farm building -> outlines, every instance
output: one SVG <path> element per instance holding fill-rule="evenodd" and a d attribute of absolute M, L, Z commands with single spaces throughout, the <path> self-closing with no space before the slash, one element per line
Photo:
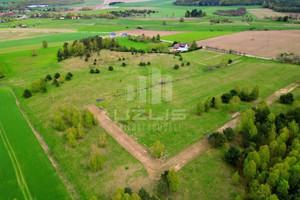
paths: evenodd
<path fill-rule="evenodd" d="M 178 43 L 173 46 L 173 50 L 176 52 L 183 52 L 188 51 L 188 47 L 189 48 L 187 43 Z"/>
<path fill-rule="evenodd" d="M 114 32 L 112 32 L 112 34 L 111 32 L 109 36 L 112 38 L 116 37 L 118 35 Z"/>

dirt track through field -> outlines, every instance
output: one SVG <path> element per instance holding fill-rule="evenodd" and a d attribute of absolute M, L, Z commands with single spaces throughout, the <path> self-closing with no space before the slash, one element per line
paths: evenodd
<path fill-rule="evenodd" d="M 173 168 L 177 171 L 195 159 L 210 148 L 210 144 L 209 144 L 207 139 L 205 138 L 195 143 L 181 152 L 165 161 L 161 161 L 153 157 L 149 152 L 130 136 L 122 130 L 120 128 L 117 123 L 113 121 L 106 115 L 105 111 L 101 110 L 95 105 L 90 105 L 86 107 L 95 115 L 99 122 L 99 125 L 104 128 L 107 132 L 109 134 L 124 148 L 144 165 L 148 173 L 150 179 L 157 180 L 164 171 Z M 268 105 L 274 103 L 282 94 L 286 94 L 294 89 L 299 86 L 298 82 L 290 85 L 277 91 L 265 99 Z M 221 132 L 228 127 L 235 128 L 238 121 L 238 117 L 241 113 L 237 113 L 233 115 L 233 119 L 225 124 L 217 130 L 215 130 Z"/>

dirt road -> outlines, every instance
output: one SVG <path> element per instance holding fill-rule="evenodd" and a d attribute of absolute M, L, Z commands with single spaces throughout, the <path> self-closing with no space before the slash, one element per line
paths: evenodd
<path fill-rule="evenodd" d="M 160 161 L 159 159 L 155 159 L 146 149 L 139 144 L 130 136 L 122 130 L 119 127 L 116 122 L 112 121 L 106 114 L 105 111 L 101 110 L 96 106 L 90 105 L 86 107 L 96 116 L 99 121 L 100 126 L 101 126 L 123 147 L 132 155 L 142 163 L 145 167 L 149 175 L 149 178 L 155 180 L 159 179 L 161 174 L 166 170 L 173 168 L 177 171 L 179 170 L 193 160 L 210 148 L 210 146 L 207 139 L 203 139 L 194 144 L 172 157 L 165 161 Z M 294 89 L 300 85 L 298 83 L 294 83 L 290 85 L 277 91 L 273 94 L 266 98 L 267 105 L 269 105 L 275 102 L 282 94 L 286 94 Z M 237 113 L 233 115 L 233 119 L 225 124 L 217 130 L 215 130 L 221 132 L 228 127 L 235 128 L 238 121 L 238 117 L 241 113 Z"/>

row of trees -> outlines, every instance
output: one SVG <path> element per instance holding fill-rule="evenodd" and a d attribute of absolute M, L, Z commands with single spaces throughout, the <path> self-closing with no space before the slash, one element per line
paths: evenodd
<path fill-rule="evenodd" d="M 191 17 L 205 17 L 206 15 L 206 13 L 199 9 L 199 12 L 197 9 L 193 9 L 192 11 L 187 10 L 185 13 L 185 17 L 188 17 L 186 18 Z"/>
<path fill-rule="evenodd" d="M 79 40 L 75 40 L 72 44 L 68 43 L 64 43 L 63 48 L 60 48 L 57 53 L 57 58 L 58 62 L 59 62 L 68 58 L 72 57 L 81 56 L 79 57 L 86 56 L 86 60 L 90 57 L 93 52 L 98 52 L 98 54 L 101 49 L 108 49 L 118 51 L 126 52 L 130 52 L 133 54 L 138 52 L 143 54 L 147 52 L 143 49 L 137 49 L 133 47 L 128 48 L 124 46 L 120 46 L 117 41 L 113 38 L 103 38 L 99 36 L 93 36 L 95 37 L 90 37 Z M 149 53 L 155 52 L 164 53 L 168 53 L 169 51 L 167 44 L 163 43 L 158 43 L 156 44 L 151 43 L 147 44 L 147 51 Z M 159 39 L 160 41 L 160 36 Z"/>
<path fill-rule="evenodd" d="M 269 8 L 279 12 L 300 12 L 300 4 L 299 0 L 279 0 L 281 1 L 275 0 L 177 0 L 172 4 L 176 5 L 185 6 L 232 6 L 241 5 L 245 6 L 250 5 L 261 5 L 265 8 Z"/>
<path fill-rule="evenodd" d="M 242 150 L 237 146 L 231 146 L 225 154 L 225 159 L 239 170 L 233 177 L 235 183 L 239 182 L 239 176 L 244 175 L 248 186 L 247 193 L 242 197 L 246 199 L 255 199 L 260 200 L 264 199 L 281 200 L 298 199 L 300 196 L 300 142 L 299 124 L 300 120 L 300 107 L 296 106 L 285 114 L 282 113 L 276 116 L 269 109 L 265 101 L 261 101 L 258 105 L 242 114 L 238 123 L 236 131 L 241 134 L 243 139 L 241 146 L 245 148 Z"/>
<path fill-rule="evenodd" d="M 287 63 L 300 65 L 300 56 L 296 55 L 293 53 L 289 53 L 285 52 L 287 53 L 281 53 L 279 57 L 276 58 L 276 62 L 277 61 L 281 63 Z"/>
<path fill-rule="evenodd" d="M 128 40 L 137 42 L 152 43 L 159 43 L 161 42 L 160 37 L 160 36 L 158 33 L 157 35 L 152 37 L 152 38 L 148 36 L 146 36 L 143 34 L 139 36 L 130 35 L 126 38 L 128 38 Z"/>
<path fill-rule="evenodd" d="M 216 10 L 213 14 L 217 15 L 226 16 L 244 16 L 246 13 L 246 8 L 242 7 L 239 8 L 235 10 L 236 9 L 224 10 Z"/>
<path fill-rule="evenodd" d="M 241 90 L 239 85 L 238 85 L 233 89 L 229 91 L 231 92 L 225 93 L 221 96 L 223 104 L 224 103 L 229 103 L 231 99 L 235 96 L 238 96 L 242 102 L 243 101 L 249 102 L 258 99 L 259 95 L 259 87 L 257 86 L 254 87 L 250 93 L 249 92 L 248 87 L 245 87 Z"/>

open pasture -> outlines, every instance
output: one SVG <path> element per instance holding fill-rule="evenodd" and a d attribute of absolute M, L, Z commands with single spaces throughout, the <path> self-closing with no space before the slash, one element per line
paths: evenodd
<path fill-rule="evenodd" d="M 300 54 L 300 30 L 291 30 L 289 31 L 248 31 L 227 35 L 209 39 L 206 40 L 198 41 L 197 44 L 204 47 L 206 46 L 229 50 L 231 49 L 237 51 L 251 55 L 256 56 L 269 58 L 276 57 L 281 53 L 288 52 L 292 52 L 298 55 Z"/>
<path fill-rule="evenodd" d="M 145 36 L 152 37 L 158 35 L 156 34 L 160 34 L 160 36 L 165 36 L 172 35 L 176 34 L 183 33 L 183 31 L 166 31 L 152 30 L 136 29 L 133 30 L 119 31 L 117 32 L 120 33 L 126 33 L 132 35 L 140 35 L 144 34 Z"/>
<path fill-rule="evenodd" d="M 49 72 L 43 69 L 43 75 L 53 72 L 53 69 L 66 73 L 71 70 L 75 75 L 76 79 L 66 83 L 63 87 L 56 89 L 51 87 L 45 95 L 37 94 L 26 103 L 30 108 L 31 112 L 38 113 L 48 119 L 51 114 L 61 103 L 53 104 L 51 95 L 53 92 L 57 102 L 72 102 L 82 106 L 95 103 L 95 99 L 104 98 L 107 104 L 108 114 L 111 118 L 117 120 L 114 117 L 114 110 L 117 110 L 119 115 L 123 118 L 127 108 L 131 109 L 139 107 L 144 108 L 147 104 L 136 101 L 127 101 L 125 96 L 114 96 L 126 89 L 126 85 L 131 85 L 135 90 L 137 78 L 141 76 L 146 77 L 149 81 L 149 69 L 160 69 L 162 75 L 171 75 L 173 80 L 189 77 L 173 83 L 172 101 L 154 105 L 150 105 L 155 116 L 166 116 L 166 109 L 185 109 L 186 120 L 182 121 L 163 121 L 163 125 L 171 127 L 179 127 L 177 130 L 169 129 L 163 132 L 155 129 L 138 130 L 133 127 L 142 127 L 144 123 L 154 126 L 159 122 L 151 121 L 135 121 L 130 124 L 125 131 L 133 137 L 141 144 L 148 148 L 157 140 L 161 141 L 166 147 L 167 153 L 167 157 L 174 155 L 200 139 L 204 138 L 204 134 L 215 130 L 231 119 L 231 115 L 227 109 L 227 105 L 223 105 L 222 110 L 214 110 L 199 117 L 196 116 L 194 110 L 198 101 L 205 101 L 208 97 L 217 96 L 228 91 L 238 85 L 252 89 L 255 85 L 259 85 L 262 97 L 266 97 L 278 89 L 283 87 L 297 80 L 300 74 L 300 67 L 286 64 L 281 64 L 271 61 L 262 61 L 259 59 L 235 56 L 214 52 L 200 50 L 183 54 L 183 63 L 186 65 L 174 71 L 173 66 L 176 64 L 182 65 L 178 58 L 171 55 L 160 54 L 132 55 L 128 53 L 101 51 L 100 56 L 95 55 L 86 63 L 84 59 L 76 58 L 64 61 L 57 66 L 49 65 Z M 40 78 L 37 67 L 36 72 L 30 78 L 26 76 L 26 81 L 16 82 L 12 79 L 10 79 L 11 84 L 16 84 L 21 91 L 28 86 L 34 80 Z M 202 72 L 208 67 L 230 58 L 237 62 L 233 64 L 211 72 Z M 89 74 L 89 66 L 93 66 L 93 59 L 101 59 L 95 67 L 101 70 L 100 75 L 93 75 Z M 41 101 L 48 109 L 44 111 L 35 110 Z M 143 67 L 137 66 L 140 61 L 145 62 L 151 62 L 150 66 Z M 250 104 L 243 103 L 241 109 L 243 110 L 250 107 Z M 114 67 L 114 71 L 110 72 L 107 69 L 110 65 Z M 18 79 L 24 79 L 22 74 L 18 74 Z M 121 66 L 122 62 L 127 63 L 126 67 Z M 118 61 L 118 58 L 124 58 L 124 61 Z M 191 63 L 190 66 L 186 66 L 187 61 Z M 81 84 L 85 87 L 76 87 Z"/>
<path fill-rule="evenodd" d="M 0 108 L 0 151 L 3 164 L 0 165 L 1 174 L 0 179 L 0 183 L 1 199 L 50 199 L 71 199 L 70 195 L 62 181 L 58 175 L 56 170 L 52 165 L 28 124 L 24 117 L 15 103 L 15 99 L 8 88 L 0 87 L 0 97 L 1 101 Z"/>
<path fill-rule="evenodd" d="M 235 32 L 227 31 L 213 31 L 215 32 L 207 31 L 202 31 L 200 32 L 190 32 L 175 34 L 173 35 L 163 36 L 162 39 L 170 41 L 185 42 L 190 42 L 207 39 L 210 38 L 216 37 L 233 33 Z"/>

